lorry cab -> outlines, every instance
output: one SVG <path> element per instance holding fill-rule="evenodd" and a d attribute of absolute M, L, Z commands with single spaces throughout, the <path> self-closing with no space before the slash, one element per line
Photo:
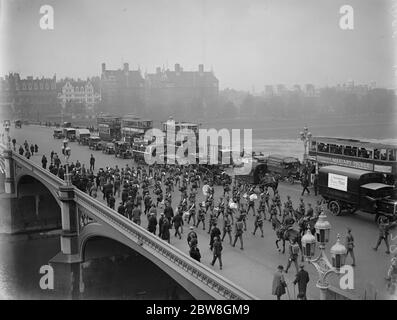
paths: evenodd
<path fill-rule="evenodd" d="M 377 172 L 373 172 L 350 168 L 337 166 L 326 166 L 319 169 L 318 183 L 320 195 L 327 201 L 330 212 L 335 215 L 340 215 L 344 210 L 352 213 L 358 210 L 375 215 L 375 219 L 378 223 L 380 217 L 384 216 L 388 217 L 391 221 L 397 220 L 397 192 L 395 186 L 383 184 L 383 175 Z"/>

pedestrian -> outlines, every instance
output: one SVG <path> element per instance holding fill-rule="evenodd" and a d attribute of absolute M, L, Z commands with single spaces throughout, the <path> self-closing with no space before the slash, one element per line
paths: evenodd
<path fill-rule="evenodd" d="M 33 144 L 31 144 L 30 148 L 30 152 L 33 157 L 35 150 L 35 149 Z"/>
<path fill-rule="evenodd" d="M 46 169 L 47 165 L 47 159 L 45 155 L 43 154 L 41 162 L 42 164 L 42 168 L 45 169 Z"/>
<path fill-rule="evenodd" d="M 302 179 L 302 186 L 303 188 L 302 193 L 301 195 L 303 196 L 305 191 L 307 191 L 308 194 L 310 194 L 310 192 L 308 188 L 309 184 L 309 179 L 308 181 L 307 175 L 304 175 Z"/>
<path fill-rule="evenodd" d="M 201 258 L 201 255 L 199 250 L 197 246 L 197 244 L 191 246 L 189 251 L 190 257 L 191 257 L 197 261 L 200 262 Z"/>
<path fill-rule="evenodd" d="M 197 229 L 200 223 L 201 221 L 203 225 L 203 230 L 205 230 L 205 211 L 204 207 L 202 203 L 200 203 L 199 208 L 196 227 Z"/>
<path fill-rule="evenodd" d="M 298 263 L 299 250 L 300 250 L 299 246 L 296 240 L 294 239 L 293 239 L 290 245 L 289 250 L 289 256 L 288 263 L 286 268 L 285 273 L 288 273 L 288 270 L 291 265 L 292 261 L 294 263 L 296 270 L 297 274 L 299 272 Z"/>
<path fill-rule="evenodd" d="M 95 159 L 93 155 L 91 153 L 90 160 L 90 171 L 91 171 L 93 172 L 95 168 Z"/>
<path fill-rule="evenodd" d="M 113 195 L 111 194 L 110 193 L 108 200 L 108 205 L 110 208 L 114 210 L 115 208 L 115 199 Z"/>
<path fill-rule="evenodd" d="M 349 254 L 349 252 L 351 256 L 353 261 L 352 265 L 354 268 L 355 264 L 354 246 L 354 238 L 351 232 L 352 230 L 348 226 L 347 230 L 347 234 L 345 242 L 345 246 L 347 250 L 346 255 L 346 259 Z"/>
<path fill-rule="evenodd" d="M 318 174 L 316 174 L 314 175 L 313 184 L 315 196 L 317 196 L 318 192 Z"/>
<path fill-rule="evenodd" d="M 141 224 L 141 210 L 139 205 L 137 204 L 135 204 L 135 207 L 132 212 L 132 218 L 133 222 L 139 225 Z"/>
<path fill-rule="evenodd" d="M 283 266 L 281 265 L 279 265 L 273 277 L 272 290 L 272 295 L 275 295 L 277 298 L 277 300 L 281 300 L 281 296 L 285 294 L 286 293 L 286 289 L 285 289 L 287 285 L 284 278 L 283 271 Z"/>
<path fill-rule="evenodd" d="M 169 230 L 171 227 L 171 225 L 169 221 L 165 216 L 162 225 L 161 238 L 169 243 L 170 243 L 170 234 Z"/>
<path fill-rule="evenodd" d="M 237 239 L 240 239 L 240 243 L 241 245 L 240 249 L 243 250 L 243 241 L 242 237 L 243 233 L 243 229 L 244 225 L 241 217 L 240 216 L 238 220 L 235 224 L 235 236 L 234 241 L 232 246 L 235 247 L 235 245 L 237 241 Z"/>
<path fill-rule="evenodd" d="M 305 270 L 304 271 L 304 266 L 302 263 L 300 266 L 300 270 L 296 275 L 296 277 L 294 281 L 293 282 L 294 285 L 298 284 L 298 299 L 303 300 L 307 300 L 306 292 L 307 288 L 307 285 L 310 279 L 309 276 L 308 272 Z"/>
<path fill-rule="evenodd" d="M 148 226 L 148 231 L 151 233 L 156 234 L 156 230 L 158 222 L 157 221 L 156 215 L 152 213 L 149 213 Z"/>
<path fill-rule="evenodd" d="M 211 263 L 211 264 L 213 267 L 217 259 L 219 260 L 220 268 L 221 271 L 222 269 L 222 248 L 223 250 L 222 243 L 217 235 L 214 239 L 213 244 L 213 259 Z"/>
<path fill-rule="evenodd" d="M 37 144 L 35 144 L 34 147 L 34 152 L 37 153 L 38 153 L 38 149 L 39 149 Z"/>
<path fill-rule="evenodd" d="M 159 234 L 158 234 L 161 239 L 162 237 L 163 225 L 166 218 L 165 217 L 164 213 L 162 211 L 160 214 L 160 218 L 158 222 L 159 228 Z"/>
<path fill-rule="evenodd" d="M 180 229 L 182 229 L 184 224 L 182 216 L 182 212 L 178 212 L 171 220 L 174 226 L 175 230 L 175 237 L 179 236 L 179 239 L 181 239 L 181 234 Z"/>
<path fill-rule="evenodd" d="M 197 244 L 198 240 L 197 242 L 197 233 L 192 229 L 194 229 L 193 226 L 190 226 L 190 230 L 187 236 L 187 240 L 189 247 L 192 247 L 192 245 Z"/>

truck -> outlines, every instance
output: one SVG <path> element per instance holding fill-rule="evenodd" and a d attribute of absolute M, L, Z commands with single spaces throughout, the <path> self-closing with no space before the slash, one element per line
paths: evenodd
<path fill-rule="evenodd" d="M 352 214 L 357 210 L 375 215 L 375 222 L 380 223 L 381 217 L 386 217 L 391 221 L 397 221 L 397 191 L 395 186 L 389 185 L 384 183 L 384 177 L 382 173 L 331 165 L 319 168 L 318 179 L 318 186 L 319 194 L 324 198 L 327 203 L 330 213 L 336 216 L 340 216 L 344 210 Z"/>
<path fill-rule="evenodd" d="M 89 141 L 89 138 L 91 135 L 90 131 L 87 129 L 76 129 L 76 139 L 78 143 L 83 145 L 87 145 Z"/>

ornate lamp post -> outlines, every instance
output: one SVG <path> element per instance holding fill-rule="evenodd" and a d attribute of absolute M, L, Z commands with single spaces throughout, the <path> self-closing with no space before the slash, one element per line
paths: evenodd
<path fill-rule="evenodd" d="M 316 269 L 319 275 L 319 278 L 316 285 L 320 290 L 320 300 L 326 300 L 327 291 L 329 287 L 327 280 L 328 275 L 332 273 L 338 274 L 340 273 L 340 269 L 344 264 L 347 251 L 344 245 L 340 243 L 340 238 L 338 233 L 336 244 L 330 249 L 332 260 L 332 264 L 328 259 L 325 253 L 325 247 L 329 240 L 329 236 L 331 228 L 330 223 L 326 220 L 326 216 L 323 211 L 320 215 L 315 227 L 316 233 L 315 232 L 316 237 L 312 235 L 312 234 L 309 228 L 306 233 L 302 238 L 302 249 L 305 260 L 313 265 Z M 314 259 L 317 242 L 321 253 Z"/>
<path fill-rule="evenodd" d="M 65 139 L 63 140 L 62 153 L 65 157 L 66 166 L 66 170 L 65 179 L 66 185 L 70 186 L 71 184 L 71 180 L 69 172 L 69 163 L 68 161 L 71 154 L 71 149 L 68 145 L 68 139 Z"/>
<path fill-rule="evenodd" d="M 300 139 L 303 141 L 304 145 L 304 155 L 303 159 L 305 163 L 306 162 L 308 155 L 307 149 L 308 147 L 308 142 L 309 144 L 312 137 L 312 135 L 307 126 L 305 126 L 303 130 L 303 131 L 300 132 Z"/>
<path fill-rule="evenodd" d="M 10 128 L 11 125 L 10 120 L 4 120 L 3 126 L 4 126 L 6 134 L 6 140 L 7 138 L 6 145 L 7 149 L 10 150 L 11 150 L 11 139 L 9 134 Z"/>

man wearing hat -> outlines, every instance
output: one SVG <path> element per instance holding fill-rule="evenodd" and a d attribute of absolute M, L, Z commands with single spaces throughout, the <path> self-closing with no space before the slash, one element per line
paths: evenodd
<path fill-rule="evenodd" d="M 164 221 L 166 218 L 163 212 L 160 213 L 160 218 L 158 222 L 159 228 L 159 236 L 161 239 L 162 235 L 162 227 L 164 223 Z"/>
<path fill-rule="evenodd" d="M 306 300 L 307 299 L 306 295 L 307 285 L 310 279 L 309 280 L 309 275 L 307 271 L 305 269 L 304 271 L 304 266 L 302 263 L 300 266 L 300 270 L 296 275 L 296 277 L 294 281 L 293 282 L 294 285 L 298 284 L 298 288 L 299 292 L 298 295 L 302 300 Z"/>
<path fill-rule="evenodd" d="M 187 236 L 187 241 L 189 246 L 192 247 L 195 243 L 197 246 L 197 234 L 193 229 L 195 228 L 192 226 L 190 226 L 190 230 Z"/>
<path fill-rule="evenodd" d="M 286 293 L 285 286 L 286 288 L 286 284 L 283 273 L 283 266 L 281 265 L 279 265 L 273 277 L 272 290 L 272 295 L 273 295 L 277 296 L 277 300 L 281 300 L 281 296 L 285 294 Z"/>

